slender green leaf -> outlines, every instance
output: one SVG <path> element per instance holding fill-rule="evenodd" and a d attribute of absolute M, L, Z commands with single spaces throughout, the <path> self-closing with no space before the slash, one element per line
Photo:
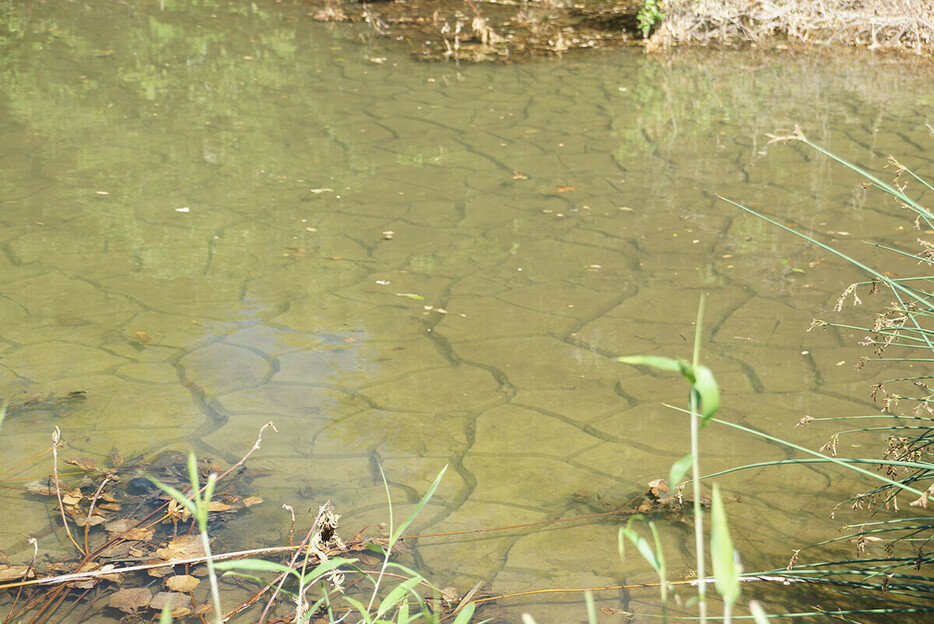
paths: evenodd
<path fill-rule="evenodd" d="M 405 600 L 409 591 L 419 584 L 420 578 L 411 578 L 401 583 L 392 589 L 381 602 L 377 609 L 375 618 L 379 619 L 394 608 L 401 602 Z"/>
<path fill-rule="evenodd" d="M 720 398 L 719 397 L 719 388 L 712 372 L 708 367 L 701 365 L 694 368 L 696 378 L 694 382 L 693 389 L 698 393 L 702 416 L 701 424 L 706 425 L 719 409 Z"/>
<path fill-rule="evenodd" d="M 402 522 L 392 535 L 389 541 L 390 546 L 395 543 L 414 520 L 431 499 L 438 487 L 448 467 L 446 464 L 439 473 L 424 495 L 408 518 Z"/>
<path fill-rule="evenodd" d="M 681 366 L 678 360 L 660 356 L 643 356 L 626 356 L 613 358 L 615 361 L 636 366 L 649 366 L 661 370 L 675 372 L 681 372 Z"/>
<path fill-rule="evenodd" d="M 696 377 L 694 368 L 691 364 L 684 360 L 678 360 L 679 371 L 685 379 L 687 379 L 692 385 L 696 382 Z"/>
<path fill-rule="evenodd" d="M 370 615 L 365 605 L 358 601 L 347 595 L 343 595 L 343 600 L 350 604 L 354 609 L 356 609 L 363 619 L 363 622 L 371 623 L 373 619 Z"/>
<path fill-rule="evenodd" d="M 200 489 L 199 475 L 197 465 L 197 459 L 194 453 L 190 451 L 187 462 L 187 466 L 192 492 L 192 497 L 197 507 L 201 506 L 202 501 Z"/>
<path fill-rule="evenodd" d="M 588 616 L 588 624 L 598 624 L 597 620 L 595 603 L 593 595 L 591 591 L 587 589 L 584 593 L 585 602 Z"/>
<path fill-rule="evenodd" d="M 755 600 L 749 602 L 749 608 L 756 624 L 769 624 L 768 616 L 759 602 Z"/>
<path fill-rule="evenodd" d="M 229 571 L 236 570 L 246 570 L 256 572 L 270 572 L 287 573 L 299 579 L 301 576 L 297 570 L 283 564 L 260 559 L 244 559 L 242 560 L 226 561 L 214 563 L 217 569 Z"/>
<path fill-rule="evenodd" d="M 452 624 L 468 624 L 472 618 L 476 608 L 476 603 L 470 602 L 458 611 L 456 616 Z"/>
<path fill-rule="evenodd" d="M 659 558 L 653 550 L 651 544 L 629 525 L 635 517 L 633 517 L 627 525 L 619 529 L 619 548 L 621 559 L 624 555 L 624 542 L 623 537 L 629 540 L 646 561 L 660 574 L 662 570 L 662 564 Z"/>
<path fill-rule="evenodd" d="M 736 562 L 725 511 L 718 484 L 714 483 L 713 488 L 711 514 L 711 529 L 710 550 L 716 589 L 726 603 L 732 607 L 738 599 L 740 594 L 740 583 L 739 579 L 740 571 Z"/>
<path fill-rule="evenodd" d="M 194 502 L 173 487 L 163 483 L 160 481 L 152 477 L 147 477 L 150 481 L 160 489 L 173 498 L 194 516 L 197 516 L 197 508 Z"/>
<path fill-rule="evenodd" d="M 264 586 L 268 584 L 268 581 L 254 574 L 249 574 L 233 571 L 227 571 L 222 575 L 224 578 L 229 577 L 235 577 L 249 580 L 257 584 L 257 586 Z M 290 597 L 296 597 L 295 593 L 282 588 L 278 591 L 283 594 Z"/>
<path fill-rule="evenodd" d="M 693 455 L 689 454 L 681 458 L 671 465 L 668 482 L 670 490 L 673 493 L 675 489 L 681 482 L 684 477 L 690 469 L 693 459 Z"/>
<path fill-rule="evenodd" d="M 171 609 L 172 611 L 172 601 L 170 600 L 165 603 L 160 613 L 159 624 L 171 624 L 172 622 Z"/>
<path fill-rule="evenodd" d="M 303 582 L 307 583 L 342 566 L 351 566 L 358 560 L 347 558 L 333 558 L 322 562 L 309 572 L 305 573 L 302 578 Z"/>

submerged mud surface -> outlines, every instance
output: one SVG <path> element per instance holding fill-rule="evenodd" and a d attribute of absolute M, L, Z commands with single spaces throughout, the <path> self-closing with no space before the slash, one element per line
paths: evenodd
<path fill-rule="evenodd" d="M 806 334 L 812 317 L 826 315 L 857 271 L 740 213 L 717 196 L 733 198 L 864 255 L 863 238 L 915 248 L 909 222 L 892 206 L 866 194 L 856 181 L 794 145 L 769 145 L 765 133 L 800 124 L 811 138 L 883 176 L 888 152 L 920 171 L 930 168 L 931 78 L 911 67 L 814 56 L 714 54 L 657 61 L 629 48 L 505 65 L 422 63 L 365 24 L 334 27 L 311 20 L 307 4 L 248 7 L 221 2 L 85 6 L 38 2 L 7 10 L 0 39 L 6 88 L 0 95 L 0 282 L 0 393 L 17 407 L 3 423 L 4 461 L 14 465 L 46 449 L 57 425 L 75 455 L 104 463 L 114 444 L 127 457 L 172 448 L 231 463 L 250 447 L 260 426 L 272 419 L 281 434 L 268 433 L 251 467 L 267 471 L 250 485 L 266 503 L 249 508 L 224 526 L 225 542 L 251 547 L 288 541 L 287 503 L 302 514 L 330 499 L 348 535 L 387 516 L 380 467 L 388 476 L 397 518 L 406 516 L 444 465 L 451 467 L 413 531 L 437 533 L 512 525 L 592 513 L 643 490 L 688 451 L 687 421 L 661 403 L 684 404 L 687 392 L 672 377 L 621 366 L 611 357 L 638 353 L 686 357 L 699 295 L 710 295 L 702 357 L 723 387 L 723 416 L 818 448 L 834 430 L 826 423 L 795 430 L 803 415 L 875 413 L 867 388 L 885 369 L 855 371 L 861 334 L 836 330 Z M 603 522 L 555 530 L 419 540 L 405 560 L 437 582 L 498 592 L 652 581 L 653 572 L 634 557 L 621 565 L 615 547 L 617 524 Z M 860 484 L 818 466 L 796 466 L 723 477 L 724 494 L 744 499 L 729 509 L 735 540 L 750 568 L 784 567 L 793 547 L 823 538 L 856 515 L 829 520 L 831 507 Z M 48 514 L 11 481 L 0 492 L 0 547 L 17 566 L 33 556 L 26 537 L 38 533 L 42 553 L 68 549 Z M 702 442 L 705 472 L 787 455 L 781 448 L 725 430 L 708 429 Z M 513 622 L 524 609 L 543 622 L 580 619 L 580 604 L 538 597 L 508 604 Z M 685 577 L 693 564 L 686 524 L 659 523 L 673 572 Z M 657 593 L 601 596 L 602 607 L 653 612 Z M 882 443 L 869 435 L 849 442 L 874 449 Z M 10 479 L 48 477 L 49 465 Z M 856 321 L 863 310 L 847 308 L 843 318 Z"/>

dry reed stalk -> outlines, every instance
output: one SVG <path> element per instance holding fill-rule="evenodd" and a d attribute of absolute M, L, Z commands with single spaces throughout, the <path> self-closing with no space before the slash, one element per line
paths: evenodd
<path fill-rule="evenodd" d="M 683 44 L 697 45 L 743 43 L 759 44 L 776 37 L 819 45 L 840 44 L 878 50 L 910 51 L 920 55 L 934 51 L 934 2 L 925 0 L 665 0 L 664 7 L 666 17 L 647 46 L 650 51 Z"/>

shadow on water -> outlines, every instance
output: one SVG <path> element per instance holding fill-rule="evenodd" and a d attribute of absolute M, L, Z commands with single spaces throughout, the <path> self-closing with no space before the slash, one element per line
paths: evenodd
<path fill-rule="evenodd" d="M 0 396 L 87 394 L 74 410 L 33 412 L 4 422 L 4 464 L 13 465 L 47 448 L 51 428 L 59 425 L 75 453 L 102 460 L 116 444 L 126 456 L 184 447 L 229 463 L 244 454 L 262 423 L 273 419 L 281 434 L 268 436 L 254 465 L 274 472 L 253 482 L 265 502 L 230 524 L 251 545 L 287 540 L 286 502 L 299 510 L 330 499 L 351 531 L 385 517 L 381 465 L 402 511 L 416 502 L 444 463 L 452 466 L 417 531 L 436 532 L 487 528 L 589 513 L 588 500 L 618 501 L 662 475 L 689 447 L 686 419 L 659 404 L 684 400 L 672 381 L 615 364 L 607 356 L 641 353 L 687 356 L 697 299 L 709 291 L 707 361 L 723 386 L 725 416 L 816 448 L 820 432 L 791 429 L 803 414 L 873 412 L 867 384 L 885 371 L 854 372 L 856 334 L 805 334 L 811 317 L 829 310 L 855 271 L 717 201 L 724 194 L 834 240 L 896 240 L 909 224 L 814 155 L 790 146 L 769 146 L 765 134 L 800 122 L 811 138 L 867 168 L 880 171 L 890 151 L 919 171 L 930 167 L 931 80 L 925 69 L 860 57 L 717 53 L 655 59 L 630 49 L 498 67 L 417 63 L 348 27 L 312 23 L 300 5 L 165 2 L 166 6 L 66 3 L 5 6 L 0 24 L 0 224 Z M 438 582 L 469 586 L 481 580 L 494 592 L 650 581 L 653 573 L 637 561 L 617 561 L 614 525 L 603 524 L 482 539 L 424 540 L 414 552 L 417 565 Z M 721 485 L 744 499 L 729 510 L 737 544 L 751 568 L 783 566 L 793 548 L 833 532 L 832 505 L 859 485 L 834 471 L 805 466 L 725 478 Z M 23 538 L 48 526 L 47 510 L 23 505 L 21 492 L 3 489 L 0 547 L 12 560 L 32 555 Z M 708 471 L 784 455 L 784 449 L 719 430 L 702 440 Z M 676 524 L 662 528 L 678 575 L 691 568 L 688 530 Z M 579 602 L 539 599 L 524 605 L 546 623 L 582 614 Z M 634 596 L 632 610 L 653 611 L 654 593 Z M 63 548 L 48 534 L 39 548 Z"/>

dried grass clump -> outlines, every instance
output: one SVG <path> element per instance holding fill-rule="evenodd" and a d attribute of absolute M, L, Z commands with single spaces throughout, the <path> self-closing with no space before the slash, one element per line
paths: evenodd
<path fill-rule="evenodd" d="M 665 19 L 648 44 L 651 51 L 682 44 L 694 45 L 746 43 L 761 43 L 776 36 L 817 45 L 840 44 L 883 50 L 911 51 L 918 54 L 931 53 L 934 49 L 934 3 L 930 0 L 665 0 Z"/>

